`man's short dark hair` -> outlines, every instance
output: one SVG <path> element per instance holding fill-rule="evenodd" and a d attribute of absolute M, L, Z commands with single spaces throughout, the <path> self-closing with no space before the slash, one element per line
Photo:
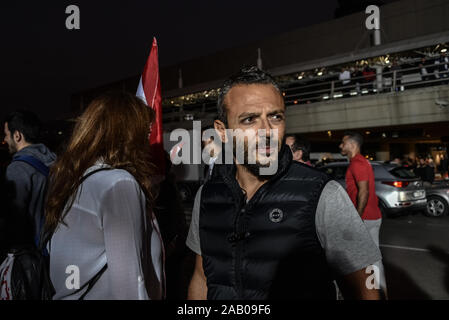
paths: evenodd
<path fill-rule="evenodd" d="M 217 102 L 217 106 L 218 120 L 222 121 L 225 124 L 227 124 L 227 115 L 226 106 L 224 102 L 226 94 L 235 86 L 239 85 L 262 84 L 267 84 L 271 85 L 276 88 L 281 95 L 281 90 L 276 82 L 270 74 L 266 72 L 261 70 L 255 66 L 251 66 L 242 68 L 239 72 L 233 75 L 225 81 L 222 87 L 221 87 Z"/>
<path fill-rule="evenodd" d="M 353 131 L 346 131 L 343 136 L 347 136 L 352 140 L 358 144 L 359 148 L 361 148 L 363 144 L 363 138 L 361 134 L 357 132 Z"/>
<path fill-rule="evenodd" d="M 5 117 L 4 123 L 8 123 L 8 129 L 12 135 L 17 131 L 21 133 L 24 137 L 25 141 L 29 143 L 38 143 L 40 138 L 41 123 L 39 119 L 36 114 L 30 111 L 26 110 L 21 110 L 12 112 Z"/>
<path fill-rule="evenodd" d="M 305 161 L 309 161 L 310 159 L 310 152 L 311 146 L 309 141 L 308 141 L 300 135 L 298 134 L 288 134 L 287 133 L 286 138 L 290 137 L 294 137 L 294 142 L 291 147 L 292 152 L 297 152 L 295 151 L 301 150 L 302 152 L 302 160 Z"/>

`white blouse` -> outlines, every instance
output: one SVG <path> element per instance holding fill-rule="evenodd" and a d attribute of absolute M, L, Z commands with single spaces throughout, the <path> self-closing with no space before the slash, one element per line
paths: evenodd
<path fill-rule="evenodd" d="M 116 299 L 125 300 L 162 299 L 165 279 L 163 265 L 163 247 L 158 224 L 153 214 L 147 215 L 145 205 L 145 196 L 135 178 L 127 170 L 117 169 L 98 171 L 88 177 L 79 187 L 73 205 L 64 219 L 65 225 L 60 223 L 49 244 L 50 258 L 50 276 L 56 291 L 53 299 L 78 299 L 86 289 L 77 292 L 76 270 L 79 270 L 79 288 L 91 279 L 107 264 L 107 268 L 84 299 Z M 98 162 L 84 174 L 108 165 Z"/>

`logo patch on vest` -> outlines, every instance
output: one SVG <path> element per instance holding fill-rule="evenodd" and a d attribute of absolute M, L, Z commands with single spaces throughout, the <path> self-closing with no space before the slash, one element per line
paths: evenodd
<path fill-rule="evenodd" d="M 277 223 L 281 222 L 283 219 L 283 215 L 284 217 L 283 211 L 281 209 L 275 208 L 277 209 L 273 209 L 269 214 L 269 218 L 272 222 Z"/>

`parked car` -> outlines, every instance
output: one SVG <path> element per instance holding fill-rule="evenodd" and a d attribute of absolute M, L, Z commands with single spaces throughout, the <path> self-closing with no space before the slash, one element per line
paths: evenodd
<path fill-rule="evenodd" d="M 433 217 L 437 217 L 447 215 L 449 212 L 449 181 L 437 181 L 429 186 L 425 186 L 427 197 L 427 206 L 426 215 Z"/>
<path fill-rule="evenodd" d="M 406 168 L 392 164 L 388 164 L 373 161 L 371 164 L 374 171 L 376 194 L 379 200 L 379 207 L 384 217 L 401 215 L 415 211 L 425 211 L 427 206 L 426 191 L 421 180 L 417 177 L 411 171 Z M 336 162 L 327 164 L 319 169 L 327 173 L 344 187 L 346 188 L 345 177 L 349 162 Z"/>

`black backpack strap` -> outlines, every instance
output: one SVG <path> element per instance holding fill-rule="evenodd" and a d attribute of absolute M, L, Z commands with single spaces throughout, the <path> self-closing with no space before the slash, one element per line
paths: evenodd
<path fill-rule="evenodd" d="M 47 231 L 45 231 L 43 227 L 40 233 L 40 239 L 38 247 L 41 252 L 46 252 L 46 247 L 47 245 L 50 241 L 53 234 L 55 230 Z M 90 172 L 86 174 L 80 179 L 79 184 L 80 185 L 89 177 L 94 174 L 100 171 L 115 169 L 112 167 L 103 167 L 98 169 L 97 169 Z"/>
<path fill-rule="evenodd" d="M 106 263 L 105 266 L 89 281 L 81 287 L 76 291 L 78 292 L 82 290 L 87 286 L 87 290 L 80 296 L 78 300 L 84 300 L 84 298 L 90 291 L 101 276 L 106 270 L 108 265 Z"/>
<path fill-rule="evenodd" d="M 80 178 L 79 185 L 84 182 L 87 178 L 96 173 L 100 171 L 110 170 L 115 169 L 112 167 L 102 167 L 91 171 Z"/>
<path fill-rule="evenodd" d="M 84 300 L 85 296 L 89 293 L 95 284 L 106 270 L 108 266 L 106 263 L 101 270 L 89 281 L 81 287 L 76 291 L 78 292 L 82 290 L 87 286 L 87 288 L 85 292 L 80 296 L 78 300 Z M 114 169 L 110 167 L 104 167 L 92 171 L 87 174 L 80 179 L 80 184 L 90 176 L 100 171 Z"/>

